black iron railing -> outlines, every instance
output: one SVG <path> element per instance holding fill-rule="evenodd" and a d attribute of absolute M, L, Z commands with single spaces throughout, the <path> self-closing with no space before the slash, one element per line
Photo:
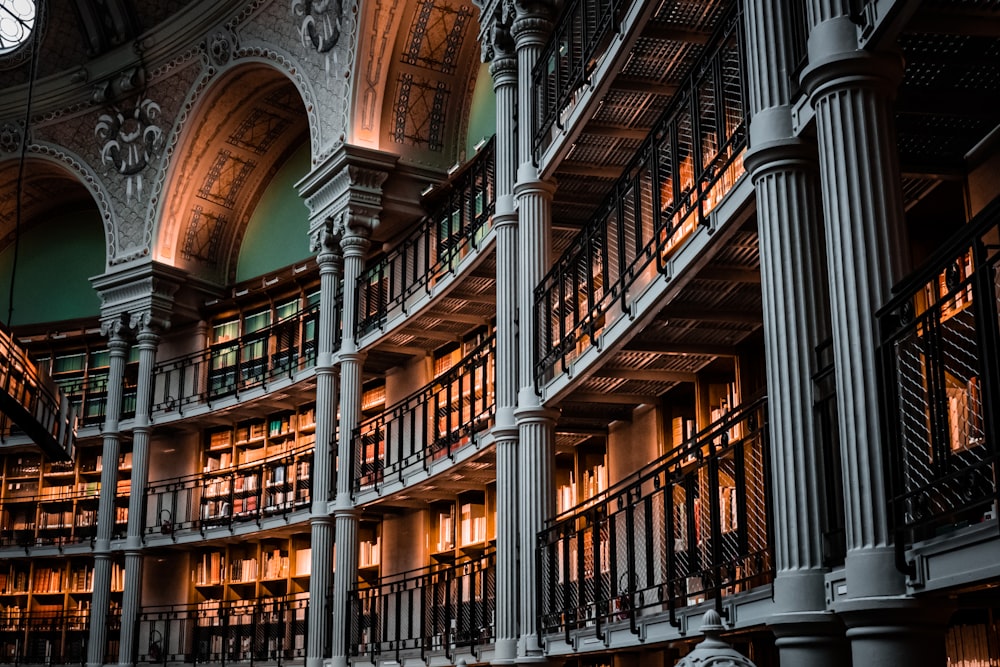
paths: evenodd
<path fill-rule="evenodd" d="M 369 587 L 350 591 L 350 649 L 353 656 L 366 658 L 374 662 L 376 657 L 398 655 L 403 651 L 419 650 L 422 657 L 430 653 L 442 653 L 449 658 L 456 648 L 474 648 L 493 642 L 495 610 L 495 553 L 489 550 L 481 556 L 452 564 L 381 577 Z"/>
<path fill-rule="evenodd" d="M 434 460 L 452 456 L 455 451 L 474 443 L 481 433 L 492 427 L 495 411 L 494 376 L 495 338 L 491 336 L 453 367 L 421 389 L 386 409 L 379 415 L 361 423 L 353 435 L 355 458 L 352 478 L 355 492 L 379 485 L 394 475 L 400 478 L 415 466 L 422 466 L 426 471 Z"/>
<path fill-rule="evenodd" d="M 536 97 L 533 121 L 534 152 L 536 156 L 550 144 L 557 130 L 562 130 L 565 116 L 577 102 L 581 91 L 590 83 L 590 78 L 597 63 L 608 47 L 614 35 L 620 28 L 623 12 L 630 5 L 620 0 L 576 0 L 566 4 L 563 8 L 547 45 L 541 54 L 531 74 Z"/>
<path fill-rule="evenodd" d="M 71 404 L 47 374 L 42 373 L 20 345 L 5 328 L 0 327 L 0 443 L 13 433 L 23 433 L 33 439 L 36 443 L 51 459 L 64 460 L 72 457 L 76 423 Z"/>
<path fill-rule="evenodd" d="M 242 392 L 260 387 L 281 378 L 291 378 L 301 371 L 313 366 L 316 360 L 319 308 L 317 303 L 268 327 L 225 342 L 217 343 L 195 353 L 158 363 L 155 367 L 152 406 L 153 413 L 173 412 L 183 413 L 185 407 L 194 404 L 210 403 L 214 400 L 238 395 Z"/>
<path fill-rule="evenodd" d="M 87 610 L 27 611 L 12 607 L 0 607 L 0 663 L 13 664 L 80 664 L 86 661 L 86 646 L 90 618 Z"/>
<path fill-rule="evenodd" d="M 8 490 L 6 496 L 0 505 L 0 546 L 30 547 L 35 546 L 76 544 L 90 541 L 96 536 L 96 519 L 99 490 L 97 484 L 82 484 L 69 487 L 50 487 L 41 495 L 36 494 L 20 496 L 17 491 Z"/>
<path fill-rule="evenodd" d="M 1000 340 L 998 289 L 1000 285 L 1000 200 L 992 203 L 922 270 L 915 273 L 893 291 L 897 294 L 879 313 L 881 372 L 887 435 L 891 516 L 899 553 L 914 541 L 996 516 L 998 504 L 997 469 L 998 456 L 997 421 L 1000 393 L 998 379 Z"/>
<path fill-rule="evenodd" d="M 395 313 L 405 314 L 410 306 L 456 269 L 468 256 L 476 251 L 489 232 L 495 207 L 494 164 L 494 142 L 492 138 L 455 177 L 440 196 L 441 200 L 413 231 L 392 249 L 369 265 L 357 280 L 358 316 L 357 335 L 363 335 L 379 328 Z"/>
<path fill-rule="evenodd" d="M 279 665 L 286 660 L 300 660 L 305 657 L 308 607 L 308 593 L 230 601 L 210 600 L 195 604 L 143 608 L 138 621 L 136 662 L 153 664 L 184 663 L 188 664 L 207 663 L 221 664 L 266 662 Z"/>
<path fill-rule="evenodd" d="M 535 310 L 539 329 L 536 336 L 536 382 L 541 384 L 567 369 L 568 364 L 590 347 L 605 328 L 632 309 L 634 298 L 661 273 L 669 270 L 667 262 L 743 175 L 742 157 L 746 142 L 745 101 L 740 16 L 731 17 L 709 46 L 688 81 L 614 187 L 612 193 L 535 289 Z"/>
<path fill-rule="evenodd" d="M 254 462 L 243 462 L 229 469 L 206 471 L 187 476 L 153 482 L 148 487 L 144 524 L 146 534 L 172 535 L 178 531 L 201 530 L 247 522 L 258 522 L 264 518 L 287 515 L 298 510 L 307 510 L 311 502 L 311 484 L 313 444 Z"/>
<path fill-rule="evenodd" d="M 591 629 L 601 638 L 607 624 L 627 622 L 635 633 L 639 616 L 668 612 L 673 623 L 677 608 L 714 599 L 718 607 L 722 598 L 769 582 L 773 574 L 769 500 L 769 457 L 765 398 L 734 410 L 667 455 L 556 520 L 539 533 L 538 555 L 542 583 L 539 593 L 540 627 L 544 634 L 564 633 L 568 642 L 571 631 Z"/>

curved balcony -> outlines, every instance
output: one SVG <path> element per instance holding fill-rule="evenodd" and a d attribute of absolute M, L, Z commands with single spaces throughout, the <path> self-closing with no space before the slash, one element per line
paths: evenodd
<path fill-rule="evenodd" d="M 23 611 L 17 608 L 8 608 L 0 612 L 0 662 L 15 664 L 35 664 L 40 665 L 63 664 L 79 664 L 85 660 L 90 618 L 89 610 Z M 109 655 L 114 640 L 109 638 Z"/>
<path fill-rule="evenodd" d="M 610 344 L 600 339 L 618 322 L 630 322 L 637 312 L 648 312 L 636 304 L 654 282 L 662 287 L 693 264 L 692 248 L 699 255 L 731 214 L 728 210 L 711 217 L 744 175 L 742 160 L 746 142 L 746 115 L 740 20 L 737 14 L 706 50 L 702 59 L 615 186 L 607 199 L 535 289 L 535 308 L 539 330 L 536 337 L 536 385 L 541 386 L 570 369 L 571 364 L 593 346 Z"/>
<path fill-rule="evenodd" d="M 4 441 L 13 433 L 20 432 L 26 435 L 52 459 L 65 460 L 72 457 L 76 423 L 69 401 L 50 378 L 40 372 L 24 350 L 4 328 L 0 327 L 0 404 L 0 442 Z"/>
<path fill-rule="evenodd" d="M 260 529 L 270 523 L 283 525 L 292 521 L 292 515 L 300 513 L 302 520 L 307 520 L 311 499 L 311 467 L 314 448 L 310 445 L 277 456 L 219 471 L 205 471 L 182 477 L 153 482 L 148 486 L 145 522 L 146 542 L 152 544 L 160 542 L 197 541 L 215 531 L 238 532 L 244 525 L 248 531 Z"/>
<path fill-rule="evenodd" d="M 494 142 L 492 138 L 448 183 L 437 196 L 440 200 L 417 226 L 390 251 L 370 264 L 358 279 L 358 323 L 356 333 L 359 340 L 376 331 L 384 331 L 395 321 L 421 308 L 450 284 L 450 280 L 474 259 L 486 243 L 495 207 Z"/>
<path fill-rule="evenodd" d="M 495 610 L 495 552 L 489 551 L 478 558 L 443 567 L 427 568 L 381 577 L 369 587 L 352 590 L 349 594 L 350 614 L 349 646 L 352 656 L 374 662 L 392 657 L 401 665 L 404 657 L 419 657 L 424 660 L 431 654 L 443 654 L 451 663 L 456 653 L 470 651 L 474 655 L 481 646 L 493 643 Z"/>
<path fill-rule="evenodd" d="M 539 535 L 537 556 L 543 583 L 538 595 L 543 634 L 563 634 L 568 644 L 573 634 L 593 632 L 601 640 L 608 626 L 626 627 L 637 635 L 640 623 L 663 614 L 676 626 L 678 609 L 714 599 L 719 607 L 722 599 L 770 582 L 773 574 L 770 528 L 770 485 L 766 399 L 761 398 L 737 409 L 697 434 L 693 439 L 601 494 L 552 521 Z"/>
<path fill-rule="evenodd" d="M 901 568 L 909 571 L 904 552 L 913 543 L 996 517 L 1000 496 L 997 480 L 1000 453 L 995 406 L 1000 384 L 1000 317 L 1000 254 L 997 249 L 1000 236 L 1000 199 L 994 201 L 928 264 L 894 289 L 895 297 L 879 311 L 881 374 L 887 422 L 886 458 L 889 469 L 891 518 Z"/>
<path fill-rule="evenodd" d="M 210 600 L 195 604 L 143 608 L 138 621 L 136 663 L 152 664 L 247 663 L 264 662 L 281 664 L 283 660 L 301 660 L 305 655 L 305 641 L 309 598 L 307 594 L 291 594 L 285 596 L 226 601 Z"/>
<path fill-rule="evenodd" d="M 370 492 L 377 493 L 386 485 L 401 486 L 417 470 L 430 474 L 437 471 L 434 462 L 442 460 L 452 461 L 467 448 L 474 450 L 483 433 L 492 426 L 495 413 L 494 377 L 495 337 L 491 336 L 453 367 L 424 387 L 384 410 L 381 414 L 361 423 L 353 435 L 355 457 L 352 470 L 353 488 L 355 494 Z"/>
<path fill-rule="evenodd" d="M 157 363 L 154 368 L 154 380 L 152 396 L 152 412 L 160 417 L 171 414 L 182 416 L 200 406 L 209 406 L 220 401 L 238 402 L 249 393 L 267 392 L 269 384 L 297 379 L 303 372 L 314 367 L 316 361 L 319 308 L 316 304 L 261 330 L 211 345 L 194 353 Z M 333 345 L 339 345 L 339 326 L 336 326 L 338 336 Z"/>

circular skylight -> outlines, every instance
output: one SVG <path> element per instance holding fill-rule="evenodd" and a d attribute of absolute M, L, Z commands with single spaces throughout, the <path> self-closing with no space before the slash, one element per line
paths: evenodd
<path fill-rule="evenodd" d="M 12 52 L 23 44 L 29 39 L 36 20 L 36 5 L 34 0 L 0 0 L 0 55 Z"/>

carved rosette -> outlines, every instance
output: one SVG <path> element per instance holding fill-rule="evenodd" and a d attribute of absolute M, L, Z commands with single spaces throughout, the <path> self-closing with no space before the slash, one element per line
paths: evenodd
<path fill-rule="evenodd" d="M 131 204 L 132 198 L 141 199 L 143 190 L 143 172 L 158 155 L 164 140 L 164 133 L 159 124 L 161 112 L 160 105 L 147 97 L 112 106 L 108 112 L 99 116 L 94 132 L 99 146 L 101 162 L 122 176 L 126 182 L 126 201 Z"/>

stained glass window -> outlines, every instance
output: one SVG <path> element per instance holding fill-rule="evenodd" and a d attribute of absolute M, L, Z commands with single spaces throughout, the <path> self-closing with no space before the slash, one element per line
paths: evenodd
<path fill-rule="evenodd" d="M 36 5 L 34 0 L 0 0 L 0 54 L 5 54 L 16 49 L 28 40 L 35 23 L 36 15 Z"/>

